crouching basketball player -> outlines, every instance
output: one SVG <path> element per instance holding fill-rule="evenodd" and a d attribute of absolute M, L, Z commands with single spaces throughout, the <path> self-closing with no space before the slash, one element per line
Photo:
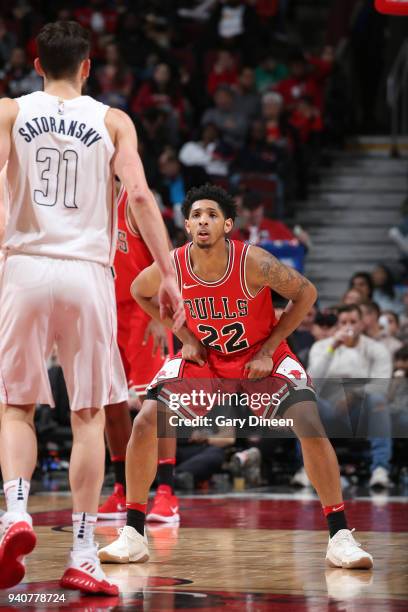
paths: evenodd
<path fill-rule="evenodd" d="M 69 475 L 73 502 L 73 547 L 61 583 L 62 587 L 116 596 L 119 588 L 107 580 L 97 558 L 94 531 L 104 468 L 104 405 L 127 400 L 127 385 L 116 341 L 116 314 L 113 279 L 111 271 L 117 233 L 117 226 L 112 177 L 117 173 L 126 187 L 135 219 L 160 269 L 162 280 L 159 300 L 162 314 L 174 312 L 176 327 L 185 321 L 184 310 L 167 246 L 164 224 L 152 194 L 148 188 L 137 149 L 137 139 L 133 124 L 127 115 L 80 94 L 90 72 L 89 34 L 76 22 L 56 22 L 43 27 L 37 39 L 39 55 L 34 65 L 44 80 L 44 90 L 13 100 L 0 100 L 0 171 L 7 162 L 7 219 L 2 247 L 5 253 L 0 282 L 0 398 L 4 405 L 0 436 L 0 457 L 7 508 L 2 520 L 2 538 L 0 544 L 0 588 L 12 587 L 24 577 L 25 569 L 22 557 L 33 550 L 36 540 L 27 506 L 31 478 L 38 457 L 34 424 L 34 403 L 54 404 L 45 363 L 56 342 L 70 400 L 73 441 Z"/>
<path fill-rule="evenodd" d="M 305 371 L 289 348 L 285 340 L 299 325 L 316 300 L 316 289 L 308 280 L 294 270 L 285 266 L 264 250 L 228 239 L 236 213 L 233 201 L 221 188 L 206 185 L 188 192 L 183 208 L 186 227 L 193 241 L 172 252 L 179 282 L 186 309 L 186 324 L 178 334 L 183 344 L 181 355 L 168 362 L 150 386 L 146 401 L 134 423 L 126 458 L 130 466 L 138 466 L 137 471 L 127 470 L 127 524 L 116 541 L 99 551 L 100 560 L 120 563 L 145 561 L 150 557 L 144 529 L 146 504 L 150 485 L 155 475 L 157 451 L 157 398 L 162 399 L 166 382 L 200 379 L 234 379 L 245 385 L 269 377 L 270 389 L 279 388 L 282 399 L 279 410 L 294 421 L 294 431 L 300 439 L 306 471 L 319 496 L 328 524 L 330 534 L 326 558 L 332 566 L 347 568 L 372 568 L 372 557 L 359 546 L 347 525 L 342 496 L 337 458 L 329 441 L 324 435 L 318 414 L 314 393 Z M 139 275 L 132 285 L 133 294 L 142 307 L 154 318 L 160 315 L 151 300 L 158 290 L 160 279 L 158 267 L 154 264 Z M 275 318 L 270 288 L 290 301 L 278 323 Z"/>

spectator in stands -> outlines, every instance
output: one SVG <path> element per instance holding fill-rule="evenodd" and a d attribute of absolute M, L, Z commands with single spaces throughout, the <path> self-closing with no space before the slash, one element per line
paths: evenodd
<path fill-rule="evenodd" d="M 402 347 L 402 342 L 389 333 L 388 324 L 388 320 L 385 314 L 382 318 L 380 309 L 377 303 L 373 302 L 363 302 L 360 306 L 362 311 L 363 333 L 369 337 L 380 342 L 385 346 L 392 356 L 394 355 L 396 351 Z"/>
<path fill-rule="evenodd" d="M 257 90 L 262 94 L 267 92 L 273 86 L 286 78 L 289 73 L 287 68 L 284 63 L 279 63 L 272 53 L 268 52 L 263 58 L 258 66 L 257 66 L 255 71 L 256 85 Z"/>
<path fill-rule="evenodd" d="M 310 144 L 312 143 L 319 146 L 320 142 L 320 136 L 323 129 L 323 123 L 320 111 L 313 103 L 309 97 L 303 95 L 296 104 L 289 120 L 291 124 L 296 128 L 299 134 L 300 140 L 303 144 Z"/>
<path fill-rule="evenodd" d="M 259 194 L 252 192 L 247 192 L 243 195 L 241 207 L 241 227 L 233 232 L 232 238 L 245 241 L 251 244 L 258 244 L 268 241 L 291 241 L 294 245 L 298 245 L 299 241 L 290 229 L 282 222 L 265 217 L 265 212 L 261 197 Z"/>
<path fill-rule="evenodd" d="M 266 128 L 266 139 L 269 144 L 273 143 L 278 146 L 284 148 L 289 149 L 291 144 L 283 133 L 282 126 L 282 118 L 284 107 L 284 101 L 282 96 L 275 92 L 269 92 L 262 97 L 262 115 Z"/>
<path fill-rule="evenodd" d="M 385 329 L 390 336 L 394 338 L 399 338 L 400 330 L 400 322 L 399 315 L 392 311 L 384 310 L 381 315 L 380 320 L 381 326 Z"/>
<path fill-rule="evenodd" d="M 8 31 L 6 23 L 4 19 L 0 17 L 0 68 L 3 68 L 9 61 L 11 57 L 12 52 L 16 44 L 16 40 L 15 36 L 12 32 Z"/>
<path fill-rule="evenodd" d="M 257 119 L 251 123 L 247 139 L 245 144 L 239 151 L 233 163 L 233 172 L 238 173 L 262 173 L 273 174 L 283 172 L 286 159 L 288 157 L 287 151 L 283 151 L 274 144 L 268 144 L 266 136 L 266 126 L 264 121 Z"/>
<path fill-rule="evenodd" d="M 346 305 L 355 304 L 360 305 L 364 300 L 362 293 L 358 290 L 354 288 L 352 288 L 347 290 L 342 299 L 342 304 Z"/>
<path fill-rule="evenodd" d="M 106 64 L 97 69 L 96 74 L 96 79 L 99 89 L 99 94 L 98 99 L 110 106 L 122 108 L 126 110 L 128 102 L 133 86 L 133 76 L 131 71 L 125 64 L 120 54 L 118 44 L 111 43 L 106 46 L 105 53 Z"/>
<path fill-rule="evenodd" d="M 309 362 L 309 372 L 316 382 L 328 379 L 342 379 L 351 383 L 351 379 L 373 379 L 363 387 L 359 384 L 345 386 L 345 395 L 340 385 L 329 385 L 329 389 L 319 404 L 323 419 L 335 422 L 335 432 L 360 437 L 369 437 L 371 452 L 371 471 L 370 486 L 379 486 L 386 487 L 390 485 L 389 474 L 392 451 L 390 414 L 386 402 L 387 384 L 392 372 L 392 363 L 389 351 L 380 343 L 362 334 L 363 323 L 360 307 L 356 305 L 341 306 L 338 311 L 338 325 L 333 336 L 315 343 L 310 351 Z M 359 424 L 367 419 L 368 431 L 362 431 Z"/>
<path fill-rule="evenodd" d="M 208 75 L 207 86 L 208 93 L 212 96 L 220 85 L 224 85 L 235 86 L 238 81 L 238 72 L 236 59 L 232 53 L 232 52 L 226 49 L 220 49 L 218 53 L 212 69 Z"/>
<path fill-rule="evenodd" d="M 202 118 L 202 126 L 211 123 L 216 125 L 219 130 L 224 141 L 236 150 L 240 148 L 244 142 L 248 127 L 247 120 L 244 114 L 234 108 L 234 96 L 233 92 L 229 86 L 223 85 L 218 87 L 214 95 L 214 100 L 215 106 L 206 110 Z"/>
<path fill-rule="evenodd" d="M 393 437 L 397 438 L 402 437 L 408 437 L 408 407 L 407 403 L 408 389 L 408 345 L 404 345 L 394 354 L 394 364 L 393 379 L 390 386 L 388 401 L 389 401 L 393 427 Z"/>
<path fill-rule="evenodd" d="M 257 36 L 257 16 L 254 8 L 243 0 L 227 0 L 216 4 L 209 22 L 210 36 L 210 42 L 215 41 L 219 44 L 230 49 L 237 49 L 247 58 L 252 58 L 255 51 L 254 41 Z"/>
<path fill-rule="evenodd" d="M 294 55 L 289 64 L 290 76 L 277 84 L 274 89 L 282 95 L 285 104 L 290 111 L 295 107 L 300 98 L 306 96 L 316 105 L 320 104 L 320 99 L 317 85 L 311 74 L 310 68 L 304 56 L 302 55 Z"/>
<path fill-rule="evenodd" d="M 314 321 L 311 331 L 316 341 L 324 339 L 329 337 L 333 335 L 334 328 L 337 323 L 337 316 L 334 312 L 329 310 L 317 312 Z"/>
<path fill-rule="evenodd" d="M 184 229 L 184 218 L 181 211 L 181 206 L 189 189 L 195 185 L 207 182 L 209 178 L 205 171 L 198 166 L 189 167 L 188 172 L 181 164 L 175 151 L 168 147 L 159 157 L 159 168 L 161 176 L 161 184 L 164 189 L 164 194 L 163 201 L 171 205 L 173 212 L 173 219 L 177 228 Z"/>
<path fill-rule="evenodd" d="M 360 292 L 364 300 L 372 301 L 373 293 L 374 286 L 371 277 L 369 273 L 364 271 L 354 273 L 349 282 L 349 288 L 353 288 Z"/>
<path fill-rule="evenodd" d="M 379 306 L 381 310 L 391 310 L 399 314 L 403 313 L 403 304 L 397 297 L 394 288 L 395 281 L 391 271 L 386 265 L 377 265 L 373 271 L 371 277 L 374 288 L 373 299 Z"/>
<path fill-rule="evenodd" d="M 236 88 L 235 103 L 237 110 L 245 114 L 248 121 L 249 122 L 259 116 L 261 111 L 261 100 L 255 86 L 255 74 L 253 69 L 248 66 L 244 66 L 239 73 L 238 83 Z"/>
<path fill-rule="evenodd" d="M 42 89 L 42 79 L 27 61 L 26 54 L 23 48 L 15 47 L 11 53 L 9 62 L 6 65 L 4 70 L 0 75 L 0 92 L 7 96 L 13 97 L 17 97 L 31 93 Z"/>
<path fill-rule="evenodd" d="M 192 166 L 201 166 L 209 175 L 218 176 L 227 176 L 229 168 L 229 163 L 231 156 L 231 149 L 221 141 L 219 131 L 216 125 L 209 123 L 202 127 L 201 132 L 201 137 L 199 141 L 188 141 L 182 147 L 179 154 L 179 158 L 181 162 L 185 167 Z"/>
<path fill-rule="evenodd" d="M 159 63 L 154 68 L 152 78 L 148 81 L 143 83 L 132 102 L 132 112 L 140 114 L 150 108 L 156 108 L 166 112 L 167 116 L 168 129 L 171 136 L 171 141 L 175 146 L 179 141 L 179 129 L 184 127 L 184 102 L 176 76 L 172 71 L 169 65 L 165 63 Z"/>

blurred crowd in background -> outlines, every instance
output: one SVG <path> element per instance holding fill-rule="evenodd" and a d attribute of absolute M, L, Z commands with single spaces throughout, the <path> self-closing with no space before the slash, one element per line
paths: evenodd
<path fill-rule="evenodd" d="M 92 31 L 92 74 L 85 92 L 107 104 L 128 111 L 137 128 L 140 152 L 148 180 L 160 207 L 174 247 L 186 241 L 180 206 L 189 187 L 207 182 L 217 183 L 234 194 L 240 211 L 233 237 L 260 245 L 302 270 L 308 250 L 313 247 L 307 234 L 295 221 L 297 208 L 308 198 L 310 185 L 319 181 L 319 169 L 330 164 L 332 147 L 341 147 L 349 130 L 375 129 L 379 120 L 374 116 L 383 56 L 384 21 L 374 12 L 371 1 L 334 1 L 324 36 L 314 45 L 305 45 L 294 16 L 295 0 L 115 0 L 70 1 L 42 0 L 8 2 L 0 0 L 0 96 L 16 97 L 41 89 L 43 83 L 33 68 L 36 35 L 43 24 L 56 19 L 75 19 Z M 408 375 L 408 293 L 404 290 L 405 267 L 397 279 L 386 266 L 355 274 L 335 305 L 322 311 L 315 306 L 289 342 L 315 378 L 378 378 L 392 381 L 384 393 L 367 393 L 368 411 L 381 426 L 384 436 L 367 435 L 369 441 L 352 443 L 346 436 L 337 442 L 344 477 L 349 484 L 368 477 L 371 486 L 387 488 L 405 472 L 408 462 L 394 437 L 407 436 L 408 409 L 405 379 Z M 189 442 L 207 454 L 189 473 L 184 466 L 179 472 L 179 486 L 203 488 L 228 465 L 231 474 L 246 473 L 248 485 L 289 481 L 298 486 L 309 486 L 300 459 L 293 440 L 228 440 L 224 446 L 199 436 Z M 37 424 L 44 450 L 43 471 L 62 468 L 61 451 L 68 437 L 69 419 L 66 393 L 53 364 L 50 371 L 58 409 L 51 415 L 46 409 L 39 411 Z M 351 41 L 354 72 L 362 87 L 350 111 L 350 83 L 339 59 L 341 43 L 346 35 Z M 347 392 L 347 405 L 329 398 L 320 406 L 328 423 L 332 417 L 360 410 L 362 398 L 356 391 Z M 394 231 L 404 263 L 408 250 L 404 225 Z"/>

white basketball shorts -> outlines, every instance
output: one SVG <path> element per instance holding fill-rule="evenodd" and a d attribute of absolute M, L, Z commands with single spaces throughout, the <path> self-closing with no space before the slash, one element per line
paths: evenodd
<path fill-rule="evenodd" d="M 92 262 L 18 254 L 6 255 L 2 268 L 0 287 L 0 398 L 3 403 L 15 405 L 42 403 L 55 406 L 47 371 L 47 360 L 55 342 L 58 352 L 58 359 L 62 367 L 72 410 L 101 407 L 126 400 L 128 396 L 126 379 L 116 340 L 117 328 L 114 282 L 110 268 Z"/>

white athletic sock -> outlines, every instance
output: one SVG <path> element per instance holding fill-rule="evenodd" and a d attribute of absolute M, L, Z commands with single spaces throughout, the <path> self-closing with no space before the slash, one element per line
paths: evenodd
<path fill-rule="evenodd" d="M 97 519 L 97 515 L 84 512 L 82 513 L 72 513 L 73 529 L 73 552 L 77 551 L 92 548 L 95 546 L 94 541 L 94 531 Z"/>
<path fill-rule="evenodd" d="M 27 513 L 27 508 L 28 498 L 30 487 L 30 481 L 24 480 L 22 477 L 17 479 L 5 482 L 3 486 L 8 512 L 16 512 Z"/>

